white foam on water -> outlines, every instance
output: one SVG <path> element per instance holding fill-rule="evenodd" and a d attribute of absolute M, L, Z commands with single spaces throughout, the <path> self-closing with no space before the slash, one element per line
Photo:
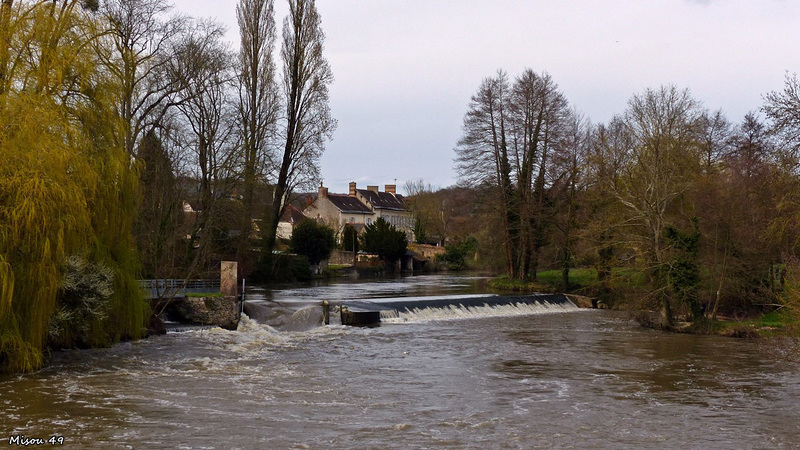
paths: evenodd
<path fill-rule="evenodd" d="M 442 308 L 433 307 L 415 308 L 409 311 L 399 311 L 393 310 L 381 311 L 381 323 L 397 323 L 418 322 L 439 321 L 482 318 L 548 314 L 579 311 L 580 309 L 570 302 L 552 303 L 543 300 L 542 302 L 528 303 L 523 302 L 501 305 L 493 305 L 485 304 L 478 306 L 449 305 Z"/>
<path fill-rule="evenodd" d="M 413 296 L 391 297 L 369 298 L 363 299 L 363 301 L 380 304 L 380 303 L 404 301 L 416 301 L 423 300 L 427 301 L 434 300 L 452 300 L 454 301 L 462 299 L 484 298 L 491 297 L 497 297 L 499 294 L 462 294 L 458 295 L 450 295 L 428 296 Z"/>

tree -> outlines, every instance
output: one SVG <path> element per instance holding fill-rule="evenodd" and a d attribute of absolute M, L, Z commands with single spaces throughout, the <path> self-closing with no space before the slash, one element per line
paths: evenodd
<path fill-rule="evenodd" d="M 605 180 L 605 187 L 624 208 L 622 219 L 627 225 L 626 239 L 641 252 L 649 280 L 656 286 L 651 294 L 658 299 L 663 327 L 672 327 L 672 313 L 665 275 L 666 254 L 667 246 L 664 241 L 667 228 L 673 225 L 673 215 L 679 199 L 685 194 L 700 166 L 700 155 L 697 144 L 697 120 L 701 111 L 698 103 L 692 99 L 688 90 L 680 90 L 674 86 L 663 86 L 656 90 L 650 89 L 631 98 L 624 116 L 621 121 L 626 138 L 614 142 L 629 144 L 621 147 L 615 146 L 609 148 L 611 161 L 620 161 L 618 170 Z"/>
<path fill-rule="evenodd" d="M 177 188 L 177 183 L 171 160 L 155 131 L 151 130 L 140 140 L 138 151 L 140 166 L 140 195 L 139 212 L 136 222 L 135 230 L 139 253 L 142 260 L 143 270 L 145 278 L 177 278 L 175 270 L 179 270 L 178 249 L 178 230 L 181 220 L 181 202 Z"/>
<path fill-rule="evenodd" d="M 366 226 L 363 236 L 363 249 L 367 252 L 376 254 L 387 264 L 393 264 L 406 254 L 407 242 L 405 233 L 397 229 L 382 218 L 378 218 L 375 222 Z"/>
<path fill-rule="evenodd" d="M 476 94 L 472 96 L 462 127 L 463 133 L 455 150 L 457 155 L 456 162 L 460 180 L 465 185 L 475 187 L 484 185 L 489 186 L 496 201 L 496 212 L 502 219 L 502 245 L 505 253 L 506 271 L 510 278 L 518 277 L 517 257 L 519 249 L 519 212 L 514 202 L 514 190 L 511 179 L 512 172 L 507 141 L 506 129 L 508 120 L 506 112 L 509 90 L 507 75 L 500 70 L 495 78 L 484 78 Z"/>
<path fill-rule="evenodd" d="M 148 130 L 161 124 L 172 103 L 173 96 L 185 87 L 181 79 L 168 76 L 166 71 L 169 66 L 168 62 L 174 57 L 174 41 L 184 29 L 185 20 L 177 16 L 164 20 L 164 16 L 172 7 L 164 0 L 111 0 L 103 3 L 102 13 L 105 17 L 109 32 L 102 34 L 103 38 L 96 41 L 95 49 L 108 73 L 114 78 L 120 89 L 114 91 L 117 111 L 123 125 L 118 138 L 131 157 L 135 156 L 136 146 L 140 137 Z"/>
<path fill-rule="evenodd" d="M 291 243 L 292 251 L 300 255 L 306 256 L 310 264 L 317 265 L 323 260 L 329 258 L 336 245 L 334 231 L 326 225 L 318 223 L 310 219 L 306 219 L 297 224 L 292 232 Z"/>
<path fill-rule="evenodd" d="M 591 144 L 592 128 L 588 121 L 578 111 L 573 111 L 565 122 L 564 131 L 556 142 L 557 151 L 554 158 L 555 172 L 560 175 L 553 183 L 555 210 L 554 226 L 558 232 L 559 258 L 562 271 L 562 283 L 565 289 L 569 289 L 569 272 L 574 263 L 575 247 L 579 230 L 578 217 L 578 210 L 581 206 L 580 196 L 585 180 L 584 169 Z"/>
<path fill-rule="evenodd" d="M 331 138 L 337 124 L 330 114 L 328 87 L 334 79 L 328 63 L 323 54 L 324 34 L 321 27 L 321 18 L 317 11 L 314 0 L 289 0 L 289 16 L 284 20 L 281 59 L 283 63 L 282 85 L 285 113 L 282 132 L 285 139 L 283 149 L 275 158 L 274 165 L 277 171 L 271 207 L 268 212 L 263 233 L 265 255 L 271 255 L 275 242 L 278 222 L 285 209 L 292 192 L 299 187 L 312 185 L 317 182 L 319 172 L 318 163 L 326 140 Z"/>
<path fill-rule="evenodd" d="M 438 241 L 440 245 L 444 245 L 449 232 L 448 226 L 449 218 L 445 213 L 447 201 L 441 190 L 421 180 L 406 181 L 405 190 L 408 194 L 406 202 L 415 214 L 415 219 L 413 228 L 415 243 L 424 244 L 431 240 Z"/>
<path fill-rule="evenodd" d="M 796 73 L 790 76 L 787 72 L 785 79 L 784 88 L 782 92 L 772 91 L 765 96 L 766 103 L 763 107 L 764 112 L 771 123 L 771 129 L 781 137 L 786 147 L 796 152 L 800 149 L 800 79 L 799 81 Z"/>
<path fill-rule="evenodd" d="M 0 95 L 0 371 L 31 371 L 41 366 L 50 321 L 57 305 L 56 299 L 68 255 L 80 255 L 89 262 L 107 267 L 113 274 L 113 291 L 108 298 L 108 314 L 90 324 L 91 329 L 85 336 L 86 345 L 105 345 L 122 339 L 141 337 L 148 307 L 141 297 L 136 277 L 138 264 L 131 232 L 136 209 L 137 178 L 126 150 L 116 139 L 119 129 L 112 99 L 119 86 L 101 67 L 99 55 L 94 51 L 100 43 L 97 19 L 81 8 L 81 1 L 58 2 L 42 2 L 6 10 L 8 30 L 14 30 L 4 74 L 6 84 Z"/>
<path fill-rule="evenodd" d="M 712 114 L 705 110 L 698 119 L 699 133 L 700 131 L 699 144 L 703 158 L 704 170 L 708 175 L 717 167 L 730 150 L 730 143 L 732 134 L 731 125 L 721 110 L 717 110 Z"/>
<path fill-rule="evenodd" d="M 770 92 L 765 98 L 766 103 L 762 109 L 765 113 L 770 125 L 769 129 L 772 134 L 779 136 L 781 144 L 780 151 L 777 160 L 779 170 L 775 172 L 775 179 L 780 181 L 782 192 L 778 195 L 776 203 L 777 214 L 769 230 L 772 241 L 783 242 L 785 246 L 784 251 L 790 254 L 796 266 L 797 251 L 800 246 L 800 237 L 797 232 L 800 227 L 800 181 L 797 176 L 800 165 L 800 81 L 795 73 L 790 76 L 787 72 L 783 92 Z"/>
<path fill-rule="evenodd" d="M 229 211 L 224 211 L 225 203 L 233 191 L 239 168 L 237 159 L 236 112 L 234 89 L 236 75 L 233 55 L 222 41 L 223 29 L 215 22 L 187 20 L 184 32 L 175 37 L 175 57 L 168 62 L 168 75 L 185 87 L 173 95 L 174 109 L 165 119 L 166 140 L 175 146 L 182 166 L 174 165 L 176 170 L 191 174 L 198 182 L 199 211 L 191 229 L 192 242 L 196 244 L 191 262 L 180 266 L 180 278 L 191 278 L 197 273 L 217 264 L 220 257 L 234 258 L 233 252 L 224 245 L 215 245 L 224 234 L 222 228 L 231 228 L 226 222 L 231 220 Z M 232 228 L 245 230 L 241 235 L 246 239 L 250 236 L 246 231 L 250 225 L 250 220 L 232 224 Z M 221 241 L 226 244 L 231 240 L 227 235 Z M 241 214 L 236 214 L 234 221 L 241 221 Z"/>
<path fill-rule="evenodd" d="M 276 30 L 272 0 L 241 0 L 235 9 L 240 30 L 241 48 L 239 55 L 239 101 L 238 118 L 241 137 L 244 218 L 242 216 L 242 230 L 249 230 L 251 221 L 255 212 L 255 190 L 257 185 L 264 180 L 274 162 L 270 160 L 271 145 L 277 142 L 276 127 L 281 104 L 278 89 L 275 63 L 272 56 L 276 39 Z M 240 244 L 250 247 L 245 237 Z"/>
<path fill-rule="evenodd" d="M 498 214 L 502 217 L 508 276 L 520 279 L 535 278 L 541 249 L 546 245 L 546 237 L 552 225 L 552 203 L 550 193 L 554 177 L 553 164 L 555 146 L 568 114 L 567 101 L 550 76 L 527 69 L 509 86 L 506 75 L 501 71 L 496 78 L 484 80 L 470 103 L 469 109 L 464 119 L 463 134 L 456 149 L 458 169 L 462 182 L 473 187 L 484 184 L 492 187 L 495 193 Z"/>

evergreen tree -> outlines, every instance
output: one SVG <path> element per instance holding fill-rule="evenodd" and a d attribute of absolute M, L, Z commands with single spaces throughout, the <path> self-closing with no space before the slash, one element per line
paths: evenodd
<path fill-rule="evenodd" d="M 363 238 L 363 247 L 365 251 L 377 254 L 381 259 L 388 264 L 394 263 L 406 254 L 407 242 L 405 233 L 397 229 L 382 218 L 379 218 L 373 223 L 367 226 Z"/>
<path fill-rule="evenodd" d="M 293 230 L 291 240 L 291 247 L 294 252 L 300 255 L 306 256 L 310 264 L 317 265 L 323 260 L 329 258 L 335 247 L 335 238 L 334 231 L 326 225 L 318 223 L 314 220 L 308 219 L 300 222 Z"/>

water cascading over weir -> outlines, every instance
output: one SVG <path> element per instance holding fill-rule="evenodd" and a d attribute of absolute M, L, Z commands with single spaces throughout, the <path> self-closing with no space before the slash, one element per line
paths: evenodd
<path fill-rule="evenodd" d="M 438 297 L 413 297 L 383 298 L 354 301 L 344 301 L 338 306 L 341 312 L 341 321 L 342 325 L 367 326 L 375 326 L 381 323 L 400 323 L 409 321 L 504 316 L 551 313 L 575 310 L 579 308 L 563 294 L 533 294 L 531 295 L 501 296 L 497 295 L 469 295 Z"/>

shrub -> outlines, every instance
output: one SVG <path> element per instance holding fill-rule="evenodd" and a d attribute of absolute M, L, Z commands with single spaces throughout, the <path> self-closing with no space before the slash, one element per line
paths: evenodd
<path fill-rule="evenodd" d="M 91 263 L 79 255 L 67 258 L 61 285 L 56 299 L 56 310 L 51 318 L 48 333 L 49 344 L 54 347 L 61 348 L 96 345 L 98 340 L 104 340 L 102 323 L 107 319 L 111 305 L 109 300 L 114 293 L 114 275 L 111 269 L 101 264 Z"/>
<path fill-rule="evenodd" d="M 336 245 L 334 231 L 328 226 L 309 219 L 301 221 L 294 229 L 292 234 L 291 243 L 292 251 L 307 258 L 309 263 L 313 265 L 318 265 L 321 261 L 329 258 Z"/>

